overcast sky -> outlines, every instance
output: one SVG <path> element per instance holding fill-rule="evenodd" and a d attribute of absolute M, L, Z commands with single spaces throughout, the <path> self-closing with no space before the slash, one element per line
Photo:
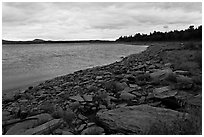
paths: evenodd
<path fill-rule="evenodd" d="M 136 33 L 147 33 L 155 31 L 166 31 L 178 29 L 179 30 L 188 28 L 190 24 L 197 26 L 202 24 L 202 3 L 141 3 L 137 2 L 133 3 L 103 3 L 99 2 L 95 3 L 45 3 L 38 2 L 32 3 L 21 3 L 23 2 L 14 3 L 8 2 L 10 3 L 3 3 L 2 22 L 3 33 L 2 38 L 9 40 L 31 40 L 37 38 L 48 40 L 75 40 L 98 39 L 104 39 L 113 40 L 122 35 L 133 35 Z"/>

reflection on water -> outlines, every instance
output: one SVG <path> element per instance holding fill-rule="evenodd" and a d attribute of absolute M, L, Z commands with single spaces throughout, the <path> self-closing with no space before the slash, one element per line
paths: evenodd
<path fill-rule="evenodd" d="M 88 67 L 92 67 L 94 66 L 108 64 L 120 59 L 121 56 L 127 56 L 127 55 L 140 52 L 146 49 L 146 46 L 141 46 L 118 44 L 89 44 L 85 43 L 83 44 L 33 44 L 11 45 L 3 45 L 2 50 L 2 69 L 3 67 L 2 76 L 2 80 L 3 90 L 13 89 L 25 86 L 26 85 L 31 85 L 35 82 L 44 80 L 52 78 L 57 76 L 66 74 L 71 73 L 77 70 L 84 69 Z"/>

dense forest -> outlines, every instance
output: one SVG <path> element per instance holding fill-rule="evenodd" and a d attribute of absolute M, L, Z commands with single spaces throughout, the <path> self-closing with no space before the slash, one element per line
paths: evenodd
<path fill-rule="evenodd" d="M 194 28 L 194 26 L 189 26 L 189 28 L 184 30 L 179 31 L 177 30 L 166 32 L 159 32 L 153 31 L 155 32 L 148 34 L 150 35 L 137 33 L 133 36 L 131 35 L 129 36 L 122 36 L 115 41 L 120 42 L 128 42 L 145 41 L 181 41 L 198 40 L 202 40 L 202 26 L 201 24 L 198 28 Z"/>

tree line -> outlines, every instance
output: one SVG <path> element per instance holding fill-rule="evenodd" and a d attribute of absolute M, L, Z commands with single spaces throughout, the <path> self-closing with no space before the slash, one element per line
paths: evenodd
<path fill-rule="evenodd" d="M 167 32 L 163 32 L 155 31 L 153 33 L 147 34 L 143 34 L 137 33 L 134 35 L 126 36 L 122 36 L 115 40 L 118 42 L 128 42 L 145 41 L 187 41 L 198 40 L 202 40 L 202 25 L 201 25 L 196 28 L 193 26 L 189 26 L 189 28 L 184 30 L 179 30 L 181 31 L 176 30 Z"/>

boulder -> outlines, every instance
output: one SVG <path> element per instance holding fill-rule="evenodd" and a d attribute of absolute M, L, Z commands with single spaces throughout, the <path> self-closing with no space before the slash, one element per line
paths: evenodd
<path fill-rule="evenodd" d="M 155 98 L 163 99 L 166 98 L 175 96 L 177 93 L 177 91 L 175 90 L 170 90 L 172 89 L 168 86 L 164 86 L 166 87 L 155 88 L 153 91 L 153 94 Z"/>
<path fill-rule="evenodd" d="M 166 123 L 169 127 L 173 126 L 173 121 L 174 121 L 181 118 L 185 115 L 183 113 L 168 109 L 162 108 L 153 107 L 148 105 L 141 105 L 137 106 L 129 106 L 118 108 L 113 110 L 105 111 L 99 111 L 96 116 L 98 122 L 106 129 L 111 131 L 115 131 L 126 134 L 144 134 L 148 133 L 150 129 L 153 124 L 160 121 Z"/>
<path fill-rule="evenodd" d="M 128 101 L 133 100 L 136 96 L 130 93 L 124 92 L 125 93 L 121 93 L 120 98 L 123 100 Z"/>
<path fill-rule="evenodd" d="M 91 102 L 93 98 L 92 95 L 83 94 L 85 95 L 82 96 L 85 101 L 90 102 Z"/>
<path fill-rule="evenodd" d="M 62 123 L 62 120 L 60 119 L 54 119 L 50 121 L 38 126 L 34 128 L 31 128 L 22 133 L 24 135 L 44 135 L 49 134 L 54 130 L 59 127 Z"/>
<path fill-rule="evenodd" d="M 16 124 L 8 130 L 6 134 L 9 135 L 16 135 L 23 134 L 26 130 L 37 126 L 51 120 L 52 119 L 51 115 L 50 115 L 46 113 L 42 114 L 41 114 L 27 118 L 28 119 L 30 119 Z"/>
<path fill-rule="evenodd" d="M 168 69 L 158 70 L 152 73 L 150 73 L 150 78 L 154 81 L 169 80 L 174 78 L 175 76 L 173 72 L 169 67 Z"/>

